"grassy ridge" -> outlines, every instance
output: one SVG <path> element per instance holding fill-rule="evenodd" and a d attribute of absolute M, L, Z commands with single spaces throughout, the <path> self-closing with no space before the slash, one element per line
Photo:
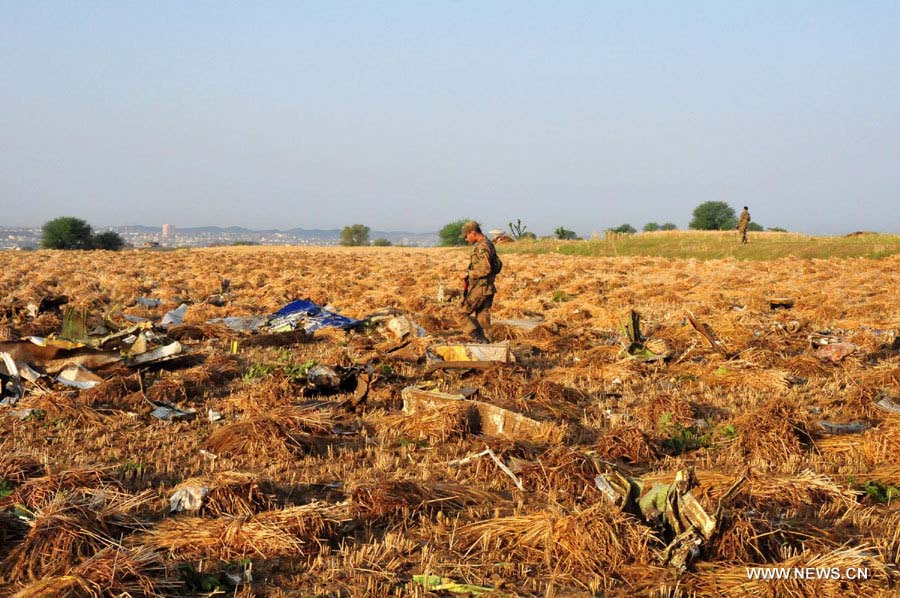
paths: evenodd
<path fill-rule="evenodd" d="M 836 237 L 816 237 L 802 234 L 762 232 L 750 233 L 748 245 L 741 245 L 737 231 L 663 231 L 628 235 L 608 234 L 603 238 L 578 241 L 564 241 L 545 239 L 500 245 L 499 253 L 545 254 L 554 253 L 589 256 L 643 256 L 673 258 L 764 260 L 787 257 L 808 258 L 861 258 L 876 259 L 900 254 L 900 236 L 870 233 Z"/>

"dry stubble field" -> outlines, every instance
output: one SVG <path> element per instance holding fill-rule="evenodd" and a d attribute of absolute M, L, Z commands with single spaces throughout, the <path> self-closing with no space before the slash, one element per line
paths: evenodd
<path fill-rule="evenodd" d="M 494 339 L 510 341 L 517 363 L 484 370 L 426 371 L 424 347 L 460 332 L 453 305 L 436 302 L 438 283 L 452 284 L 467 258 L 463 250 L 383 248 L 338 249 L 225 248 L 160 252 L 4 252 L 0 277 L 0 342 L 60 333 L 61 314 L 52 310 L 32 316 L 21 305 L 62 293 L 94 323 L 124 324 L 120 312 L 158 319 L 182 300 L 190 302 L 184 324 L 167 331 L 191 352 L 191 358 L 137 369 L 114 364 L 96 371 L 106 381 L 89 390 L 71 389 L 46 378 L 24 383 L 25 395 L 14 407 L 0 407 L 0 594 L 20 596 L 167 596 L 219 594 L 243 596 L 332 596 L 455 595 L 446 590 L 427 590 L 412 576 L 431 575 L 513 596 L 867 596 L 889 594 L 900 579 L 900 513 L 894 493 L 900 485 L 900 418 L 873 405 L 881 399 L 900 396 L 900 356 L 891 347 L 900 325 L 900 258 L 755 261 L 505 255 L 494 318 L 545 320 L 531 331 L 498 324 Z M 718 524 L 683 574 L 657 557 L 671 537 L 606 501 L 594 478 L 613 469 L 638 481 L 667 483 L 689 466 L 700 484 L 691 493 Z M 283 347 L 257 346 L 241 337 L 237 355 L 228 350 L 240 333 L 205 322 L 216 317 L 270 314 L 294 298 L 308 298 L 358 319 L 388 306 L 404 313 L 430 333 L 427 338 L 399 341 L 382 324 L 348 332 L 328 328 Z M 516 439 L 482 436 L 460 408 L 405 416 L 400 390 L 414 384 L 438 390 L 477 389 L 476 398 L 554 425 L 555 435 Z M 357 402 L 352 391 L 317 396 L 298 372 L 311 361 L 369 375 L 369 392 Z M 746 566 L 866 568 L 869 579 L 747 581 Z M 622 354 L 622 322 L 636 309 L 649 347 L 669 353 L 668 360 L 644 363 Z M 200 510 L 170 514 L 169 498 L 177 486 L 199 483 L 210 489 Z M 191 422 L 151 418 L 148 398 L 199 412 Z M 833 360 L 816 353 L 812 341 L 830 337 L 852 345 L 850 354 Z M 686 320 L 688 310 L 710 327 L 727 348 L 721 355 Z M 232 284 L 222 307 L 203 302 L 220 291 L 222 277 Z M 509 476 L 488 456 L 451 464 L 488 448 L 511 470 Z M 792 297 L 794 308 L 772 310 L 770 297 Z M 157 309 L 134 306 L 137 296 L 164 300 Z M 821 426 L 864 421 L 857 429 Z M 221 421 L 208 421 L 209 408 L 222 413 Z M 23 420 L 10 412 L 33 408 Z"/>

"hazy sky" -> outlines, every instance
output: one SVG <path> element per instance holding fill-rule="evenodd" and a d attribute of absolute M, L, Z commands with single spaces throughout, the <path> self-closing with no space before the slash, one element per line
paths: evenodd
<path fill-rule="evenodd" d="M 562 225 L 583 234 L 624 223 L 671 222 L 685 228 L 695 205 L 711 199 L 749 207 L 756 222 L 805 232 L 900 231 L 900 1 L 549 2 L 501 1 L 279 2 L 125 2 L 0 0 L 0 226 L 38 225 L 61 214 L 80 217 L 95 225 L 244 225 L 253 228 L 331 228 L 359 222 L 381 230 L 429 231 L 460 217 L 475 217 L 491 229 L 519 217 L 540 234 Z"/>

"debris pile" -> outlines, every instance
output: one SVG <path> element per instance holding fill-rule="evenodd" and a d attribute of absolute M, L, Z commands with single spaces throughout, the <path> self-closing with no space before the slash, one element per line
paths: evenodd
<path fill-rule="evenodd" d="M 216 249 L 175 252 L 123 251 L 100 263 L 68 252 L 23 252 L 8 256 L 0 283 L 0 594 L 13 596 L 362 595 L 665 595 L 670 596 L 884 594 L 897 586 L 900 470 L 895 461 L 900 432 L 900 314 L 889 293 L 900 283 L 899 260 L 781 260 L 766 263 L 750 276 L 746 262 L 504 255 L 490 344 L 463 342 L 453 281 L 464 255 L 454 250 L 396 248 L 387 264 L 383 252 L 305 248 Z M 748 579 L 747 568 L 865 568 L 869 578 L 805 581 Z"/>

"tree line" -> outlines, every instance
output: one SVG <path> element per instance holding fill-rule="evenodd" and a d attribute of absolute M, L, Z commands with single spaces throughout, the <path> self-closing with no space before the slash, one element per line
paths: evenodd
<path fill-rule="evenodd" d="M 120 250 L 125 244 L 121 236 L 111 230 L 95 234 L 91 226 L 83 220 L 72 217 L 61 217 L 44 223 L 42 247 L 50 249 L 95 249 Z M 723 201 L 708 201 L 700 204 L 693 210 L 689 230 L 731 230 L 735 228 L 738 220 L 735 209 Z M 340 238 L 340 246 L 392 246 L 388 239 L 378 238 L 370 241 L 370 228 L 362 224 L 354 224 L 343 227 Z M 463 224 L 471 219 L 461 218 L 445 225 L 438 233 L 441 246 L 461 246 L 465 244 L 461 231 Z M 521 220 L 508 223 L 509 234 L 502 233 L 511 240 L 525 240 L 538 238 Z M 643 232 L 669 231 L 679 229 L 674 223 L 647 222 L 642 228 Z M 575 232 L 560 225 L 554 232 L 555 238 L 561 240 L 580 240 Z M 637 233 L 637 229 L 628 223 L 607 230 L 614 233 L 625 234 Z M 752 231 L 766 230 L 760 224 L 751 221 L 747 228 Z M 769 231 L 786 232 L 784 228 L 770 227 Z"/>

